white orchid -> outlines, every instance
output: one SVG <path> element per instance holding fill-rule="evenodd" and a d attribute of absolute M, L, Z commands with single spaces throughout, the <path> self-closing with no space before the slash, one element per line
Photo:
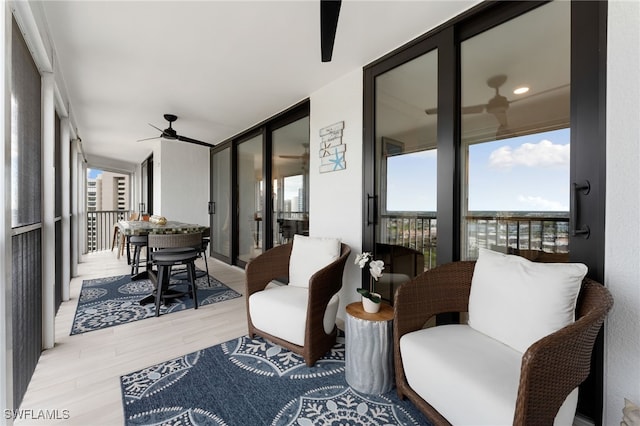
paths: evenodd
<path fill-rule="evenodd" d="M 377 303 L 381 300 L 379 296 L 373 294 L 374 290 L 374 284 L 373 280 L 377 281 L 383 275 L 384 265 L 384 261 L 380 260 L 373 260 L 371 252 L 364 252 L 357 255 L 354 262 L 356 264 L 362 269 L 368 265 L 369 265 L 369 271 L 371 276 L 369 290 L 362 288 L 356 290 L 363 296 L 368 298 Z"/>
<path fill-rule="evenodd" d="M 361 269 L 365 267 L 367 263 L 371 260 L 371 253 L 369 252 L 364 252 L 362 253 L 357 255 L 354 263 L 358 265 Z"/>
<path fill-rule="evenodd" d="M 371 275 L 376 281 L 382 276 L 384 268 L 384 262 L 381 260 L 370 261 L 370 273 Z"/>

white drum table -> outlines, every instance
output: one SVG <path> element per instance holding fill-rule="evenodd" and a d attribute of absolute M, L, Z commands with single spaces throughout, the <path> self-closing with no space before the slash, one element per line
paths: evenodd
<path fill-rule="evenodd" d="M 392 389 L 394 384 L 393 340 L 393 308 L 388 304 L 382 303 L 379 312 L 374 314 L 365 312 L 361 302 L 350 303 L 346 308 L 345 333 L 345 351 L 346 360 L 345 371 L 347 383 L 356 391 L 368 394 L 380 394 L 385 393 Z"/>

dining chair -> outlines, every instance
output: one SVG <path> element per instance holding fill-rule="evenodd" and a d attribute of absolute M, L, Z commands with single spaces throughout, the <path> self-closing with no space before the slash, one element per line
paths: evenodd
<path fill-rule="evenodd" d="M 207 280 L 208 285 L 210 286 L 210 280 L 207 260 L 207 256 L 206 254 L 208 246 L 210 242 L 210 228 L 206 228 L 202 233 L 202 239 L 201 244 L 198 249 L 198 256 L 201 256 L 204 262 L 206 272 Z"/>
<path fill-rule="evenodd" d="M 121 232 L 119 228 L 118 223 L 113 224 L 113 234 L 112 239 L 111 250 L 112 252 L 118 240 L 118 246 L 117 259 L 119 259 L 123 254 L 126 245 L 129 250 L 128 238 Z M 128 219 L 130 221 L 138 220 L 139 217 L 139 213 L 131 213 Z M 130 264 L 130 256 L 128 252 L 127 254 L 128 264 Z"/>
<path fill-rule="evenodd" d="M 175 234 L 148 234 L 148 246 L 151 252 L 152 263 L 158 268 L 157 278 L 157 282 L 155 290 L 155 316 L 159 316 L 161 302 L 166 304 L 167 300 L 184 295 L 182 292 L 170 292 L 171 279 L 171 269 L 176 266 L 182 265 L 186 266 L 190 296 L 193 300 L 195 310 L 198 306 L 195 267 L 195 260 L 199 256 L 198 251 L 202 244 L 202 232 L 197 233 Z"/>

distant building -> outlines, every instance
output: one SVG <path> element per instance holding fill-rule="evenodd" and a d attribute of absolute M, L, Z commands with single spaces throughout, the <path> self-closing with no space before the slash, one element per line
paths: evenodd
<path fill-rule="evenodd" d="M 87 176 L 87 212 L 122 211 L 126 211 L 130 210 L 130 176 L 122 174 L 102 171 L 94 178 Z M 95 214 L 88 213 L 87 218 L 87 250 L 93 251 L 98 249 L 98 242 L 104 240 L 103 235 L 108 239 L 111 234 L 112 223 L 114 215 L 108 215 L 110 217 L 100 218 Z M 105 225 L 104 220 L 110 221 Z"/>

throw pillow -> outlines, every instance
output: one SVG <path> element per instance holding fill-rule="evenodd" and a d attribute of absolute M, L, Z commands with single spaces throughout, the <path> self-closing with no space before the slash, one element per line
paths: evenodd
<path fill-rule="evenodd" d="M 295 234 L 294 238 L 290 260 L 289 269 L 289 285 L 308 288 L 309 284 L 309 280 L 312 275 L 338 258 L 340 254 L 340 240 L 335 238 L 331 238 L 309 237 Z"/>
<path fill-rule="evenodd" d="M 473 274 L 469 302 L 469 326 L 524 353 L 531 344 L 571 323 L 575 320 L 575 307 L 582 281 L 587 272 L 587 267 L 579 263 L 535 263 L 519 256 L 504 254 L 481 248 Z"/>

